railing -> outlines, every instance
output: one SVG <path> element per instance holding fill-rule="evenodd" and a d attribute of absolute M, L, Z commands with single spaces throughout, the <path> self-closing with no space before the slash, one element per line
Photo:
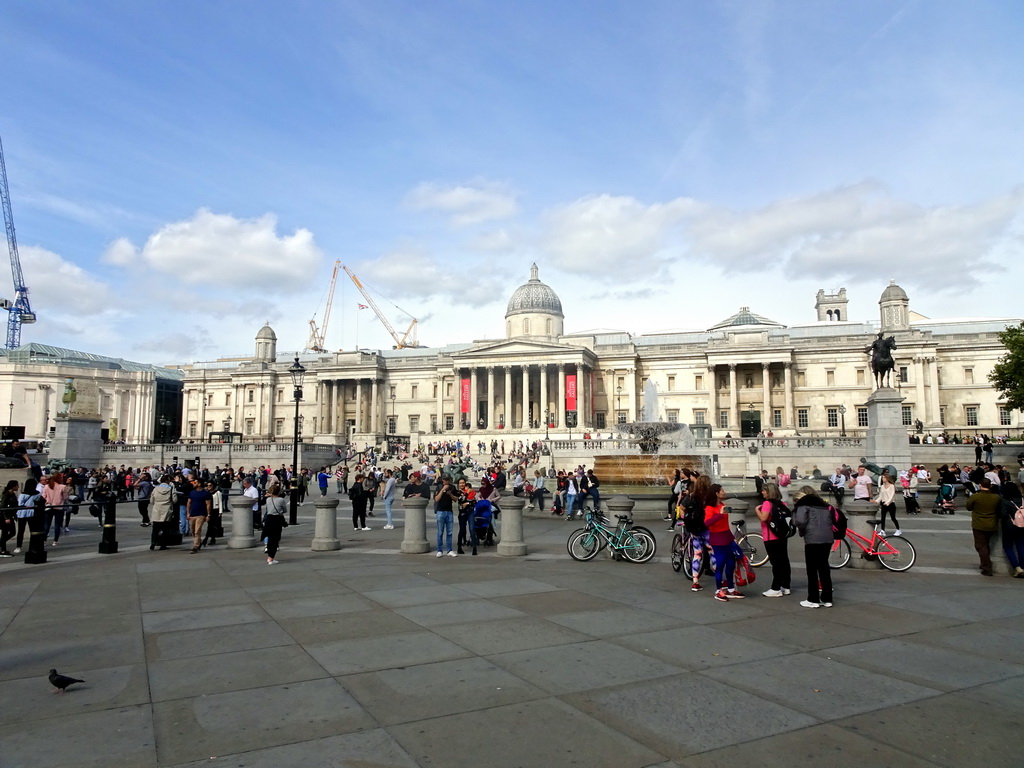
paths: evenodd
<path fill-rule="evenodd" d="M 663 440 L 659 443 L 657 452 L 663 454 L 685 454 L 692 451 L 702 452 L 715 451 L 780 449 L 837 449 L 844 450 L 864 447 L 867 441 L 862 437 L 829 438 L 799 437 L 783 437 L 779 438 L 748 438 L 698 439 L 684 443 L 680 441 Z M 578 439 L 568 440 L 550 440 L 551 451 L 587 452 L 596 455 L 606 454 L 643 453 L 642 448 L 647 445 L 647 441 L 630 439 L 610 439 L 592 440 Z"/>
<path fill-rule="evenodd" d="M 293 450 L 292 443 L 182 443 L 135 445 L 108 444 L 101 447 L 104 454 L 147 454 L 158 453 L 182 455 L 220 453 L 225 452 L 244 453 L 248 451 L 259 453 L 290 454 Z M 334 454 L 336 449 L 335 445 L 308 443 L 300 443 L 300 450 L 305 454 Z"/>

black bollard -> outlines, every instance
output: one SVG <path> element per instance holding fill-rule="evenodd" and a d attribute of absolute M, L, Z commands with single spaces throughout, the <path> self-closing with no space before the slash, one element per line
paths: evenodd
<path fill-rule="evenodd" d="M 37 505 L 33 515 L 29 519 L 28 525 L 30 533 L 28 547 L 24 556 L 24 563 L 29 564 L 42 564 L 47 562 L 47 552 L 45 548 L 44 515 L 40 505 Z"/>
<path fill-rule="evenodd" d="M 102 537 L 98 549 L 99 554 L 114 554 L 118 552 L 118 543 L 116 537 L 116 498 L 112 497 L 103 502 Z"/>

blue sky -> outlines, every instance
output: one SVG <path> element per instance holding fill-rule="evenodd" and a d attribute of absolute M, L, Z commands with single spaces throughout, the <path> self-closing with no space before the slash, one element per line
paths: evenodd
<path fill-rule="evenodd" d="M 0 13 L 5 78 L 0 123 L 23 267 L 39 323 L 23 329 L 23 342 L 36 341 L 163 364 L 252 352 L 257 328 L 271 321 L 283 351 L 305 346 L 309 319 L 321 308 L 334 259 L 342 259 L 370 288 L 396 328 L 418 316 L 420 341 L 437 344 L 503 336 L 504 304 L 534 263 L 563 300 L 567 332 L 613 327 L 637 333 L 707 327 L 744 306 L 788 325 L 813 321 L 816 290 L 847 287 L 852 320 L 877 320 L 877 297 L 892 278 L 909 291 L 912 309 L 928 316 L 1020 316 L 1024 195 L 1022 56 L 1023 5 L 1006 2 L 468 2 L 9 2 Z M 348 280 L 340 279 L 327 338 L 329 348 L 391 346 Z"/>

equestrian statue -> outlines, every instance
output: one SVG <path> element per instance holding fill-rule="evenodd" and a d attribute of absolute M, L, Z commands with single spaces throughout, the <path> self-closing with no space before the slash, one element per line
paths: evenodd
<path fill-rule="evenodd" d="M 884 338 L 883 332 L 879 331 L 878 336 L 866 350 L 871 356 L 871 367 L 875 377 L 876 386 L 879 388 L 891 386 L 891 375 L 895 367 L 894 361 L 891 353 L 896 347 L 895 338 L 891 336 Z"/>

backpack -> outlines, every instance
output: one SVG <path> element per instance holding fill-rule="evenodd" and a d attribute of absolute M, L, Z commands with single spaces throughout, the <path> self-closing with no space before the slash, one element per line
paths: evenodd
<path fill-rule="evenodd" d="M 828 507 L 832 522 L 833 536 L 836 540 L 845 538 L 848 526 L 848 521 L 846 515 L 840 510 L 830 505 Z"/>
<path fill-rule="evenodd" d="M 796 527 L 792 521 L 791 512 L 784 502 L 778 501 L 772 501 L 770 515 L 767 525 L 770 531 L 779 539 L 786 539 L 792 537 L 796 532 Z"/>
<path fill-rule="evenodd" d="M 782 488 L 790 485 L 791 480 L 790 475 L 784 474 L 779 477 L 779 484 Z"/>
<path fill-rule="evenodd" d="M 685 503 L 683 518 L 683 524 L 685 529 L 692 535 L 702 535 L 707 531 L 707 527 L 705 523 L 703 511 L 698 500 L 692 497 L 688 497 Z"/>
<path fill-rule="evenodd" d="M 1013 526 L 1020 528 L 1024 528 L 1024 507 L 1018 507 L 1013 501 L 1009 502 L 1016 508 L 1010 520 Z"/>

